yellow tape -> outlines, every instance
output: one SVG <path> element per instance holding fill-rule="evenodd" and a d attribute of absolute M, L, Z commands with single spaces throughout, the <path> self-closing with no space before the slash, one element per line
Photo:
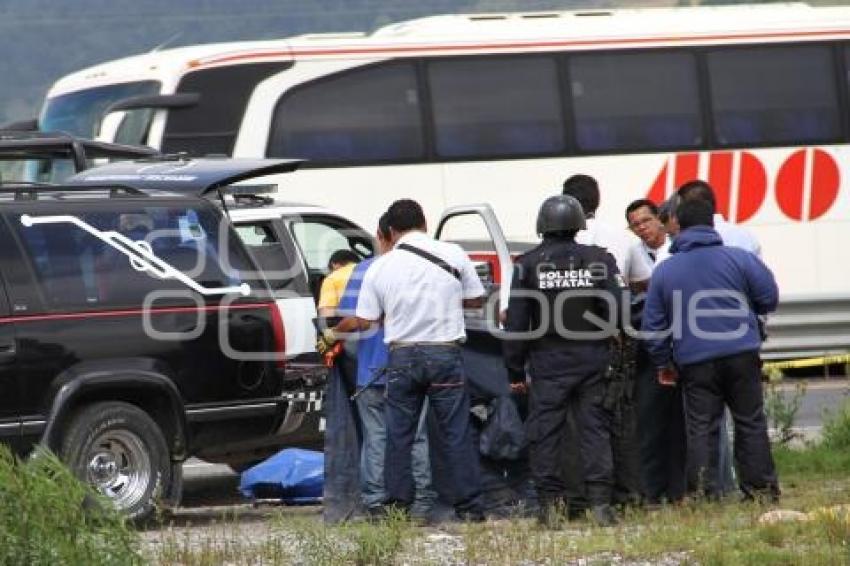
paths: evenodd
<path fill-rule="evenodd" d="M 774 362 L 767 362 L 763 364 L 763 370 L 801 368 L 822 366 L 826 365 L 842 363 L 850 363 L 850 354 L 838 355 L 817 357 Z"/>

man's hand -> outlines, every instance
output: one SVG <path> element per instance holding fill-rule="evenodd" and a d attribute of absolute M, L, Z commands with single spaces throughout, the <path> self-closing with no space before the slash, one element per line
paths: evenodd
<path fill-rule="evenodd" d="M 669 367 L 658 369 L 657 375 L 658 383 L 663 386 L 673 387 L 677 385 L 678 379 L 678 375 L 674 368 Z"/>
<path fill-rule="evenodd" d="M 508 374 L 511 392 L 517 394 L 524 394 L 528 391 L 526 375 L 524 371 L 508 370 Z"/>
<path fill-rule="evenodd" d="M 511 393 L 523 395 L 528 393 L 528 386 L 526 382 L 516 382 L 510 384 Z"/>
<path fill-rule="evenodd" d="M 325 355 L 330 350 L 339 339 L 334 330 L 335 329 L 329 328 L 322 331 L 317 340 L 316 349 L 320 355 Z"/>

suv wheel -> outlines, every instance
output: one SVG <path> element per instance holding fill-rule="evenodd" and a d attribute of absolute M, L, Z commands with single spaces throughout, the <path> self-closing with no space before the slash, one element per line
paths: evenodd
<path fill-rule="evenodd" d="M 114 402 L 102 402 L 85 407 L 73 416 L 62 442 L 61 453 L 62 458 L 80 479 L 86 481 L 107 498 L 130 519 L 143 520 L 151 515 L 159 498 L 166 492 L 171 480 L 169 451 L 163 435 L 156 423 L 142 410 L 128 403 Z"/>

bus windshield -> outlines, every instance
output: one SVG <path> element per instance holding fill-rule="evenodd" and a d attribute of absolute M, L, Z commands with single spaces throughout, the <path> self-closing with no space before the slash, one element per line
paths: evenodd
<path fill-rule="evenodd" d="M 79 137 L 92 138 L 96 137 L 104 111 L 112 104 L 120 100 L 133 96 L 159 93 L 160 83 L 156 81 L 140 81 L 103 86 L 82 90 L 47 99 L 39 124 L 39 129 L 43 131 L 62 131 Z"/>

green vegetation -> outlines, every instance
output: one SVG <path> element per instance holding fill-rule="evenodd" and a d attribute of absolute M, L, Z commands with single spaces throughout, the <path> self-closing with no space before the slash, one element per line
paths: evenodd
<path fill-rule="evenodd" d="M 154 563 L 193 566 L 268 564 L 376 564 L 561 564 L 566 563 L 607 564 L 615 561 L 707 565 L 769 564 L 842 565 L 850 561 L 850 510 L 833 507 L 839 502 L 850 502 L 850 479 L 846 475 L 810 477 L 789 473 L 781 508 L 804 512 L 806 520 L 763 523 L 759 519 L 772 508 L 754 504 L 693 502 L 651 510 L 630 510 L 618 528 L 598 528 L 585 521 L 572 521 L 559 530 L 545 530 L 530 519 L 491 521 L 482 524 L 448 525 L 438 529 L 415 526 L 397 517 L 375 524 L 363 523 L 326 527 L 316 515 L 291 514 L 286 509 L 270 521 L 268 534 L 258 537 L 245 533 L 237 519 L 226 519 L 197 538 L 166 529 L 148 554 Z M 786 461 L 806 458 L 808 451 L 789 452 Z"/>
<path fill-rule="evenodd" d="M 532 519 L 492 521 L 482 524 L 455 524 L 436 528 L 418 527 L 397 514 L 377 523 L 360 522 L 326 527 L 313 510 L 283 508 L 272 513 L 246 509 L 226 514 L 210 525 L 162 524 L 158 531 L 134 532 L 114 511 L 71 475 L 53 456 L 45 453 L 21 463 L 0 447 L 0 564 L 160 564 L 194 566 L 268 564 L 425 564 L 448 563 L 489 564 L 554 564 L 581 560 L 587 564 L 605 564 L 616 561 L 640 561 L 706 565 L 769 564 L 837 565 L 850 563 L 850 402 L 827 418 L 822 443 L 801 448 L 777 447 L 774 452 L 783 486 L 783 499 L 778 508 L 793 516 L 767 522 L 765 513 L 775 514 L 775 507 L 729 501 L 717 503 L 696 500 L 659 508 L 630 510 L 617 528 L 598 528 L 585 521 L 571 521 L 558 530 L 545 530 Z"/>
<path fill-rule="evenodd" d="M 0 564 L 41 566 L 68 565 L 130 565 L 143 563 L 139 550 L 137 535 L 111 507 L 109 503 L 101 500 L 73 476 L 52 454 L 40 453 L 26 462 L 17 461 L 4 446 L 0 445 Z"/>
<path fill-rule="evenodd" d="M 156 563 L 201 566 L 217 564 L 427 564 L 450 563 L 483 564 L 558 564 L 581 560 L 587 564 L 607 564 L 619 560 L 711 565 L 768 564 L 843 565 L 850 560 L 850 403 L 828 417 L 822 443 L 798 448 L 778 446 L 774 452 L 784 493 L 779 507 L 730 500 L 720 503 L 689 501 L 679 505 L 628 511 L 621 525 L 614 528 L 598 528 L 585 521 L 567 522 L 561 530 L 545 530 L 530 519 L 491 521 L 483 524 L 449 525 L 438 529 L 415 526 L 398 516 L 373 524 L 363 522 L 331 527 L 323 525 L 317 516 L 283 510 L 267 525 L 268 534 L 257 537 L 253 527 L 246 528 L 239 518 L 227 517 L 199 540 L 166 528 L 146 554 Z M 764 521 L 765 514 L 775 509 L 796 512 L 797 520 Z"/>
<path fill-rule="evenodd" d="M 778 376 L 771 376 L 770 381 L 765 390 L 765 411 L 768 418 L 769 426 L 777 431 L 778 436 L 776 440 L 779 445 L 787 445 L 796 439 L 798 435 L 793 429 L 796 419 L 807 389 L 807 384 L 803 382 L 796 382 L 793 392 L 789 393 L 779 387 L 778 383 L 781 379 L 781 372 L 778 372 Z"/>
<path fill-rule="evenodd" d="M 835 411 L 826 413 L 823 425 L 822 438 L 822 445 L 828 449 L 838 451 L 850 449 L 850 402 L 846 401 Z"/>

